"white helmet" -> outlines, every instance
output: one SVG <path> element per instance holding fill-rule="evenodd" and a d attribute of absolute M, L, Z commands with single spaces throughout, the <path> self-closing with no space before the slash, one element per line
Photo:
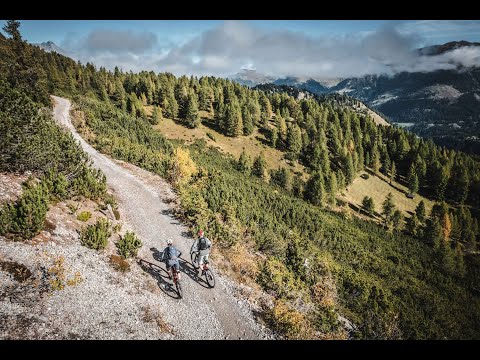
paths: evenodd
<path fill-rule="evenodd" d="M 167 245 L 172 245 L 173 242 L 172 239 L 167 239 Z"/>

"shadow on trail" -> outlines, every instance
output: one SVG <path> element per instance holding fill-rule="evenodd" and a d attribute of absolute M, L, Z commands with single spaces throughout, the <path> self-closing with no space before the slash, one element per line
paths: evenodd
<path fill-rule="evenodd" d="M 200 276 L 200 274 L 197 274 L 197 270 L 194 267 L 192 263 L 180 257 L 179 261 L 181 270 L 187 275 L 194 281 L 200 285 L 205 288 L 210 288 L 208 284 L 205 279 Z"/>

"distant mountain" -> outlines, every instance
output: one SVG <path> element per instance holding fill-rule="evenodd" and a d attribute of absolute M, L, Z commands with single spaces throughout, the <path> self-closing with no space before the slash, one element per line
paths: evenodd
<path fill-rule="evenodd" d="M 480 46 L 479 42 L 457 41 L 451 41 L 453 42 L 449 42 L 442 45 L 436 45 L 422 48 L 418 49 L 418 52 L 422 55 L 431 55 L 429 56 L 439 55 L 452 50 L 467 46 Z"/>
<path fill-rule="evenodd" d="M 48 52 L 56 52 L 63 55 L 67 55 L 67 51 L 58 46 L 53 42 L 51 41 L 46 41 L 48 42 L 36 43 L 32 44 L 35 45 Z"/>
<path fill-rule="evenodd" d="M 346 106 L 360 114 L 369 115 L 377 125 L 391 126 L 388 120 L 383 116 L 374 111 L 360 101 L 345 94 L 341 94 L 333 92 L 328 94 L 316 94 L 304 89 L 300 89 L 296 86 L 268 84 L 261 84 L 254 87 L 255 88 L 267 92 L 280 93 L 285 93 L 299 100 L 304 99 L 317 98 L 335 105 L 336 106 Z"/>
<path fill-rule="evenodd" d="M 265 75 L 260 73 L 255 70 L 247 69 L 242 69 L 240 72 L 229 77 L 232 80 L 244 85 L 251 87 L 258 85 L 270 83 L 278 85 L 294 86 L 298 88 L 305 89 L 316 94 L 328 93 L 330 88 L 338 84 L 338 83 L 344 79 L 316 79 L 305 77 L 298 77 L 290 76 L 279 78 Z"/>
<path fill-rule="evenodd" d="M 312 93 L 319 95 L 334 93 L 345 94 L 360 100 L 372 108 L 386 115 L 388 119 L 402 127 L 407 127 L 420 136 L 433 138 L 438 144 L 473 153 L 480 154 L 480 67 L 470 67 L 457 70 L 440 70 L 429 72 L 403 72 L 392 76 L 380 75 L 369 75 L 357 78 L 350 78 L 335 82 L 326 83 L 312 79 L 301 79 L 297 77 L 287 77 L 274 80 L 273 84 L 305 89 Z M 480 43 L 476 42 L 459 41 L 417 49 L 420 54 L 426 56 L 440 55 L 464 47 L 480 47 Z"/>
<path fill-rule="evenodd" d="M 244 85 L 251 87 L 261 84 L 269 83 L 274 82 L 275 78 L 263 75 L 264 74 L 259 73 L 252 69 L 242 69 L 240 72 L 229 77 L 232 80 Z"/>
<path fill-rule="evenodd" d="M 346 79 L 330 90 L 357 98 L 385 115 L 400 126 L 407 127 L 418 135 L 424 137 L 432 137 L 438 144 L 470 152 L 480 154 L 480 67 L 472 67 L 461 71 L 453 70 L 441 70 L 425 73 L 400 73 L 393 76 L 367 76 L 360 78 Z"/>

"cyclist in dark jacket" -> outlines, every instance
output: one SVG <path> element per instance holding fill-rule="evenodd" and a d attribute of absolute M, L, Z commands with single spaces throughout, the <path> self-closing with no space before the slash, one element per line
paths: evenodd
<path fill-rule="evenodd" d="M 171 267 L 174 266 L 179 276 L 180 267 L 178 258 L 183 254 L 180 251 L 174 247 L 172 243 L 173 243 L 171 239 L 167 239 L 167 247 L 164 249 L 163 254 L 163 259 L 161 259 L 165 262 L 168 273 L 170 278 L 171 278 Z"/>
<path fill-rule="evenodd" d="M 204 235 L 204 231 L 200 230 L 198 233 L 199 238 L 193 243 L 190 252 L 198 252 L 197 260 L 198 270 L 198 271 L 203 270 L 203 264 L 208 262 L 209 255 L 211 246 L 212 246 L 212 242 L 205 236 Z"/>

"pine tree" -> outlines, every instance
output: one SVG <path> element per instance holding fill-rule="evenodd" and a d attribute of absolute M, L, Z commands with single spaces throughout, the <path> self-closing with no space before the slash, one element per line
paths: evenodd
<path fill-rule="evenodd" d="M 278 132 L 276 128 L 272 128 L 270 132 L 270 143 L 273 148 L 275 148 L 277 147 L 278 139 Z"/>
<path fill-rule="evenodd" d="M 282 117 L 281 116 L 278 120 L 277 126 L 279 133 L 280 139 L 284 142 L 286 142 L 287 134 L 287 126 L 284 118 Z"/>
<path fill-rule="evenodd" d="M 254 130 L 254 125 L 252 116 L 249 111 L 246 111 L 246 112 L 242 114 L 243 124 L 243 135 L 247 136 L 252 134 Z"/>
<path fill-rule="evenodd" d="M 450 239 L 451 229 L 452 231 L 452 226 L 450 217 L 448 213 L 445 213 L 442 220 L 442 224 L 443 236 L 444 240 L 447 241 Z"/>
<path fill-rule="evenodd" d="M 190 128 L 194 128 L 198 127 L 201 123 L 196 96 L 196 95 L 191 92 L 190 92 L 187 97 L 185 101 L 185 108 L 184 112 L 185 116 L 185 120 L 187 124 Z"/>
<path fill-rule="evenodd" d="M 409 190 L 411 194 L 415 194 L 418 190 L 419 186 L 419 183 L 418 176 L 417 176 L 414 164 L 413 163 L 410 167 L 410 168 L 407 181 L 408 182 Z"/>
<path fill-rule="evenodd" d="M 435 249 L 438 249 L 443 242 L 444 244 L 443 237 L 443 233 L 441 224 L 437 217 L 433 217 L 429 219 L 428 218 L 426 229 L 425 227 L 424 236 L 424 241 L 434 246 Z"/>
<path fill-rule="evenodd" d="M 399 230 L 399 227 L 401 223 L 402 217 L 402 216 L 401 212 L 397 209 L 398 210 L 395 210 L 392 216 L 392 224 L 394 229 Z"/>
<path fill-rule="evenodd" d="M 156 106 L 154 106 L 154 107 L 150 121 L 152 125 L 156 125 L 162 120 L 163 120 L 162 112 L 160 108 Z"/>
<path fill-rule="evenodd" d="M 240 155 L 237 165 L 237 169 L 242 172 L 246 174 L 250 172 L 251 165 L 251 161 L 250 157 L 245 151 L 245 149 L 243 149 L 241 154 Z"/>
<path fill-rule="evenodd" d="M 277 185 L 286 190 L 289 191 L 291 184 L 291 176 L 288 170 L 282 167 L 276 170 L 272 170 L 271 173 L 270 181 L 272 185 Z"/>
<path fill-rule="evenodd" d="M 396 165 L 394 161 L 392 161 L 391 168 L 390 167 L 389 182 L 391 186 L 392 182 L 393 180 L 394 182 L 396 175 Z"/>
<path fill-rule="evenodd" d="M 258 177 L 265 179 L 266 177 L 266 161 L 263 152 L 261 152 L 260 155 L 255 158 L 252 167 L 252 174 Z"/>
<path fill-rule="evenodd" d="M 390 222 L 395 209 L 395 206 L 393 202 L 393 195 L 390 191 L 382 204 L 382 214 L 384 217 L 385 224 L 388 225 Z"/>
<path fill-rule="evenodd" d="M 223 121 L 223 130 L 227 136 L 235 137 L 239 136 L 243 134 L 243 124 L 239 107 L 238 103 L 236 100 L 227 104 L 225 108 L 225 113 Z"/>
<path fill-rule="evenodd" d="M 334 171 L 330 171 L 327 176 L 326 188 L 327 194 L 327 200 L 330 205 L 335 205 L 336 201 L 336 193 L 338 188 L 336 175 Z"/>
<path fill-rule="evenodd" d="M 304 183 L 302 179 L 297 175 L 296 174 L 293 178 L 292 183 L 292 190 L 291 190 L 293 195 L 300 198 L 303 198 L 304 187 Z"/>
<path fill-rule="evenodd" d="M 298 157 L 302 148 L 302 142 L 301 131 L 299 127 L 295 124 L 291 126 L 290 126 L 287 131 L 287 141 L 286 139 L 287 150 L 292 154 L 294 158 Z"/>
<path fill-rule="evenodd" d="M 20 22 L 16 20 L 7 20 L 5 26 L 4 24 L 3 30 L 9 35 L 10 35 L 13 40 L 18 43 L 22 41 L 22 38 L 19 30 L 20 24 Z"/>
<path fill-rule="evenodd" d="M 378 174 L 381 166 L 380 155 L 377 146 L 374 146 L 373 150 L 372 148 L 371 165 L 372 169 L 374 173 Z"/>
<path fill-rule="evenodd" d="M 306 184 L 304 194 L 305 200 L 309 201 L 313 204 L 319 206 L 323 206 L 324 198 L 325 198 L 324 183 L 323 175 L 318 172 L 314 172 Z"/>
<path fill-rule="evenodd" d="M 367 213 L 371 215 L 374 213 L 374 202 L 372 197 L 365 196 L 362 201 L 362 206 Z"/>
<path fill-rule="evenodd" d="M 426 220 L 426 213 L 425 204 L 423 200 L 421 200 L 419 204 L 417 206 L 415 210 L 415 213 L 417 217 L 419 222 L 422 224 L 424 224 Z"/>
<path fill-rule="evenodd" d="M 411 217 L 407 219 L 406 223 L 406 227 L 405 230 L 410 234 L 413 236 L 417 236 L 418 234 L 418 230 L 420 226 L 420 224 L 416 214 L 414 213 Z"/>
<path fill-rule="evenodd" d="M 355 168 L 353 164 L 352 158 L 351 156 L 347 154 L 348 155 L 343 156 L 342 161 L 343 168 L 345 172 L 346 180 L 347 184 L 351 184 L 355 177 Z"/>
<path fill-rule="evenodd" d="M 387 151 L 385 154 L 383 164 L 383 173 L 388 176 L 389 176 L 391 169 L 391 161 Z"/>

